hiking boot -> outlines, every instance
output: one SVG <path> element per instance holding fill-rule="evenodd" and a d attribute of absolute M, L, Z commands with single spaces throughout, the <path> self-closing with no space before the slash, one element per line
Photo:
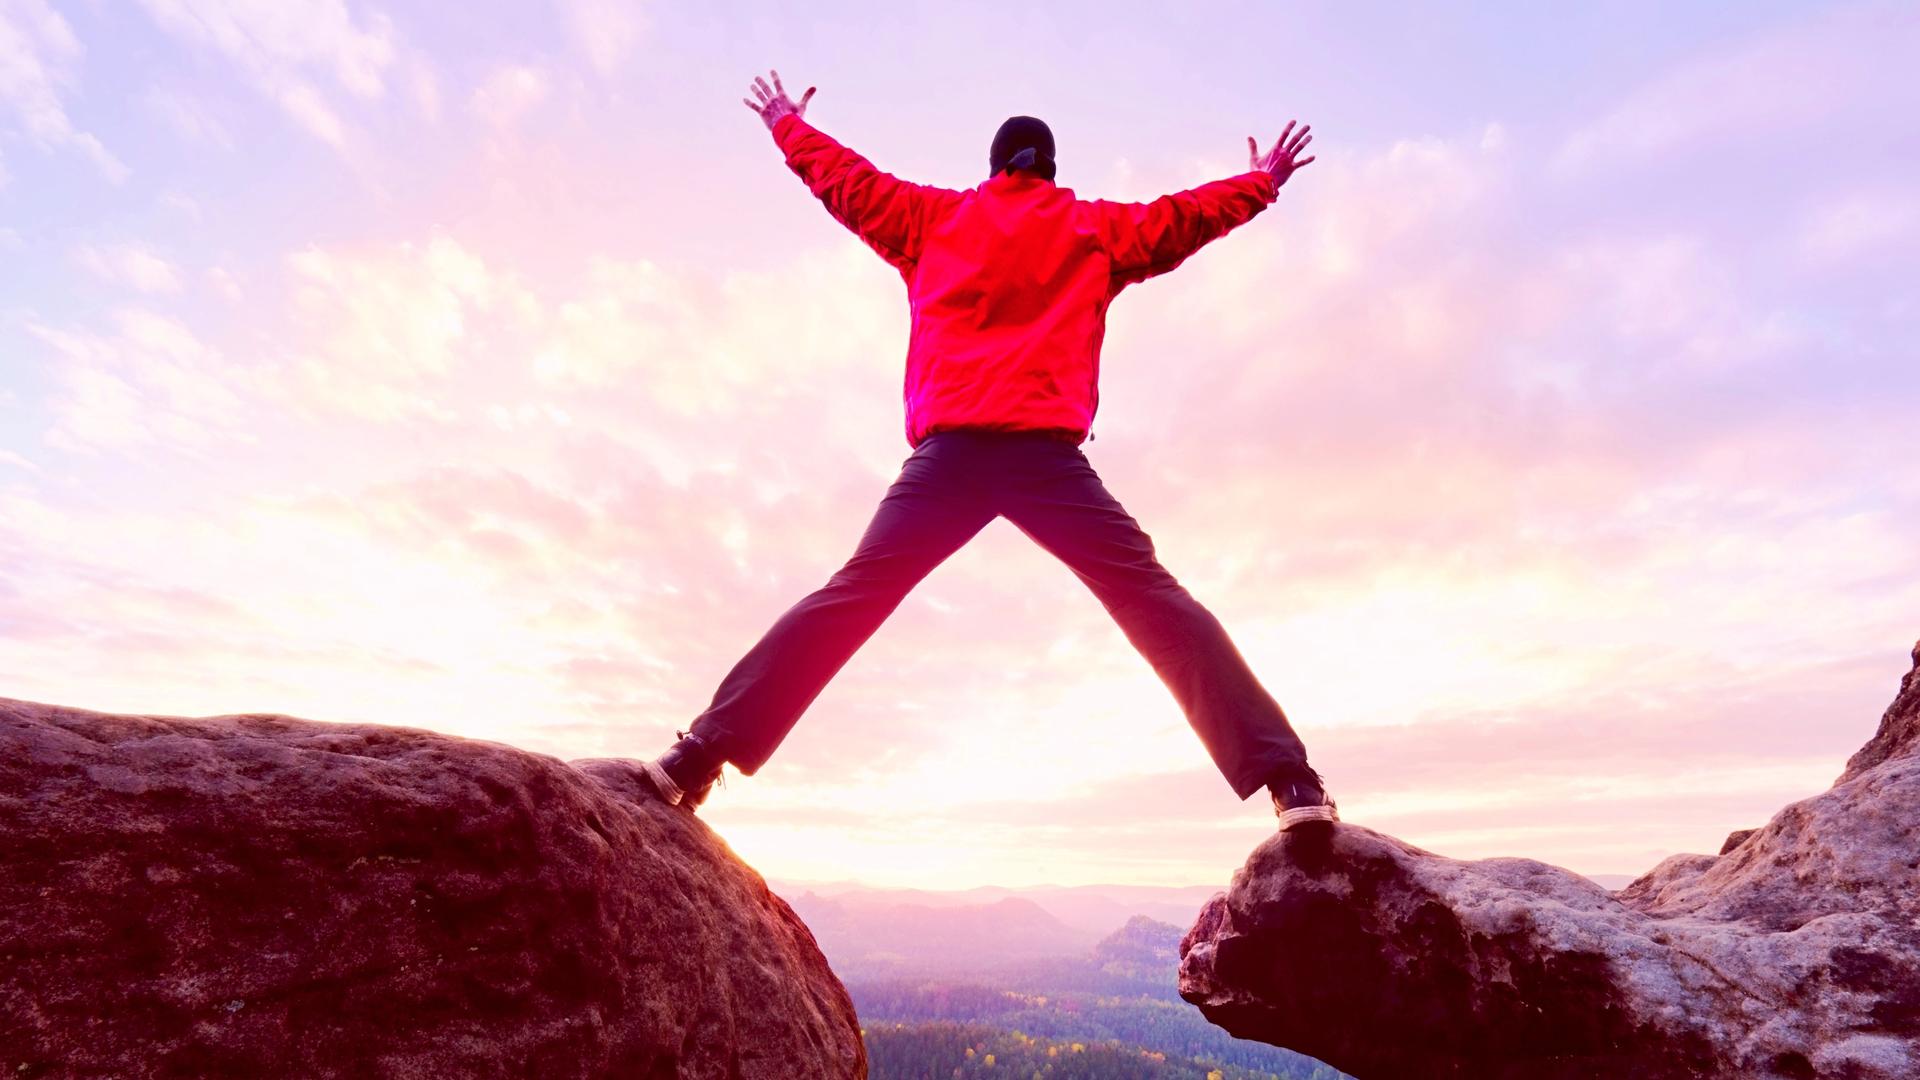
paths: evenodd
<path fill-rule="evenodd" d="M 676 732 L 679 740 L 657 759 L 642 763 L 641 767 L 658 793 L 669 805 L 681 805 L 691 810 L 702 805 L 721 776 L 724 760 L 701 738 L 688 732 Z"/>
<path fill-rule="evenodd" d="M 1336 804 L 1326 793 L 1321 776 L 1309 766 L 1302 764 L 1284 771 L 1268 784 L 1281 832 L 1309 825 L 1328 826 L 1339 820 Z"/>

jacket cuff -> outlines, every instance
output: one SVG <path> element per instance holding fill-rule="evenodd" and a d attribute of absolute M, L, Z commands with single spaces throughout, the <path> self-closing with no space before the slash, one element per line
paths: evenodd
<path fill-rule="evenodd" d="M 788 141 L 796 136 L 799 131 L 808 127 L 803 119 L 796 113 L 788 113 L 780 118 L 771 129 L 772 135 L 776 143 L 784 152 L 787 148 Z"/>
<path fill-rule="evenodd" d="M 1279 186 L 1275 181 L 1271 173 L 1263 169 L 1254 169 L 1243 175 L 1252 179 L 1254 191 L 1267 203 L 1271 203 L 1277 200 Z"/>

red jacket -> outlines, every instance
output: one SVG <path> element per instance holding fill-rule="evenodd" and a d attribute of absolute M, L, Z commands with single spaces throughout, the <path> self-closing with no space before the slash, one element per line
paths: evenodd
<path fill-rule="evenodd" d="M 1098 403 L 1099 357 L 1108 305 L 1127 286 L 1173 269 L 1202 246 L 1255 216 L 1278 196 L 1272 174 L 1258 169 L 1143 204 L 1076 199 L 1072 190 L 1030 173 L 1002 173 L 965 192 L 915 184 L 887 174 L 792 113 L 778 120 L 772 132 L 790 167 L 832 214 L 899 271 L 907 286 L 912 318 L 904 385 L 907 441 L 915 447 L 932 432 L 961 427 L 1060 430 L 1079 442 L 1087 438 Z"/>

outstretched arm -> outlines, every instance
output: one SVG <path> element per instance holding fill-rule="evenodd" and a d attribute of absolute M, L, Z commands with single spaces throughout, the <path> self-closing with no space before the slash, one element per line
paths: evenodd
<path fill-rule="evenodd" d="M 901 272 L 910 271 L 924 249 L 924 239 L 938 209 L 960 193 L 908 182 L 876 169 L 868 160 L 805 122 L 804 109 L 818 87 L 808 89 L 797 104 L 788 97 L 775 71 L 772 86 L 756 77 L 753 91 L 761 103 L 742 99 L 763 118 L 784 154 L 788 165 L 837 219 Z"/>
<path fill-rule="evenodd" d="M 1298 156 L 1311 139 L 1309 124 L 1295 133 L 1292 121 L 1269 153 L 1260 155 L 1255 139 L 1249 137 L 1250 171 L 1145 203 L 1095 202 L 1099 234 L 1112 262 L 1115 290 L 1174 269 L 1206 244 L 1251 219 L 1277 198 L 1278 189 L 1294 171 L 1315 159 Z"/>

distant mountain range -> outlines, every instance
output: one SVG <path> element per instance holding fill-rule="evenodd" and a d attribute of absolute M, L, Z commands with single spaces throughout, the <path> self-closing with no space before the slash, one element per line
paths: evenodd
<path fill-rule="evenodd" d="M 981 905 L 938 907 L 916 904 L 839 898 L 829 899 L 806 893 L 785 898 L 811 929 L 834 970 L 844 980 L 884 977 L 974 974 L 1020 961 L 1085 953 L 1098 938 L 1068 925 L 1029 901 L 1011 898 Z"/>
<path fill-rule="evenodd" d="M 1034 960 L 1085 957 L 1098 942 L 1140 916 L 1185 929 L 1216 889 L 1209 887 L 1091 886 L 1018 889 L 987 887 L 957 891 L 874 888 L 855 884 L 771 882 L 771 888 L 789 902 L 814 933 L 835 971 L 844 979 L 973 974 Z"/>

